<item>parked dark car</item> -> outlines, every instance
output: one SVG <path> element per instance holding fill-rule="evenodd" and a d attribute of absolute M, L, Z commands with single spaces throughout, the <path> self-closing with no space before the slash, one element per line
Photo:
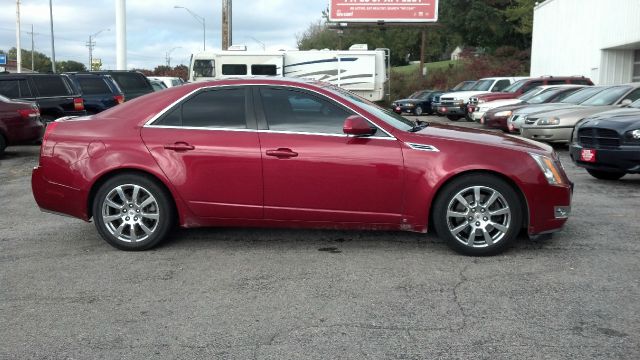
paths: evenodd
<path fill-rule="evenodd" d="M 124 94 L 115 81 L 108 75 L 103 75 L 92 73 L 66 73 L 73 83 L 79 89 L 84 100 L 85 108 L 88 114 L 95 114 L 105 110 L 116 105 L 123 103 L 125 100 Z"/>
<path fill-rule="evenodd" d="M 585 86 L 580 85 L 570 86 L 563 85 L 559 87 L 549 87 L 539 92 L 537 90 L 542 87 L 535 88 L 519 97 L 520 102 L 514 104 L 497 107 L 489 110 L 485 112 L 480 121 L 485 127 L 491 128 L 500 129 L 506 132 L 510 130 L 508 126 L 508 119 L 512 116 L 514 111 L 531 105 L 553 103 L 561 101 Z"/>
<path fill-rule="evenodd" d="M 432 90 L 422 90 L 411 94 L 408 98 L 394 101 L 391 105 L 393 111 L 399 114 L 405 113 L 414 114 L 417 116 L 423 115 L 425 113 L 430 115 L 433 113 L 432 104 L 435 96 L 439 96 L 443 92 Z"/>
<path fill-rule="evenodd" d="M 604 112 L 584 119 L 579 122 L 573 132 L 570 153 L 572 159 L 575 164 L 586 169 L 589 174 L 596 178 L 606 180 L 616 180 L 621 178 L 626 174 L 640 174 L 640 99 L 627 107 Z"/>
<path fill-rule="evenodd" d="M 18 100 L 12 100 L 0 95 L 0 155 L 2 155 L 6 147 L 12 145 L 18 145 L 31 143 L 41 139 L 44 130 L 44 126 L 40 119 L 40 113 L 37 105 L 33 102 Z"/>
<path fill-rule="evenodd" d="M 105 75 L 109 75 L 117 83 L 120 90 L 124 93 L 125 101 L 128 101 L 143 95 L 154 92 L 154 90 L 150 82 L 145 75 L 137 71 L 111 70 L 113 71 L 95 71 L 91 73 Z"/>
<path fill-rule="evenodd" d="M 469 255 L 487 255 L 502 252 L 524 230 L 536 238 L 561 229 L 569 217 L 572 186 L 551 146 L 499 134 L 434 124 L 416 124 L 332 84 L 308 80 L 281 78 L 251 78 L 201 82 L 170 88 L 76 121 L 57 121 L 47 128 L 38 165 L 33 171 L 31 189 L 40 208 L 94 222 L 99 233 L 110 245 L 125 250 L 146 250 L 161 243 L 175 223 L 185 227 L 210 226 L 307 227 L 402 230 L 425 233 L 431 224 L 451 248 Z"/>
<path fill-rule="evenodd" d="M 83 98 L 81 96 L 79 91 L 67 75 L 61 74 L 0 74 L 0 94 L 8 98 L 13 99 L 32 101 L 36 102 L 40 111 L 43 121 L 50 122 L 58 118 L 66 116 L 81 116 L 86 115 Z"/>

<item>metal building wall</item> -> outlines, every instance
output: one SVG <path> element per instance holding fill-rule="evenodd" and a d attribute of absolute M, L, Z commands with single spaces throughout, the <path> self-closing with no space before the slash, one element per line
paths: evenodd
<path fill-rule="evenodd" d="M 601 84 L 611 84 L 631 81 L 632 49 L 640 48 L 640 0 L 547 0 L 535 8 L 532 47 L 531 76 L 554 75 L 583 75 L 589 77 L 595 82 Z"/>

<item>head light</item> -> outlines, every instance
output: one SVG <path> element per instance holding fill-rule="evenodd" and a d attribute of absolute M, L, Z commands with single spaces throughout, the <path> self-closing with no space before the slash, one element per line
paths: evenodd
<path fill-rule="evenodd" d="M 480 99 L 476 102 L 479 104 L 481 104 L 487 102 L 486 100 Z"/>
<path fill-rule="evenodd" d="M 634 129 L 636 130 L 631 130 L 626 132 L 625 135 L 626 142 L 634 144 L 636 144 L 640 143 L 640 129 Z"/>
<path fill-rule="evenodd" d="M 495 114 L 496 117 L 510 117 L 512 115 L 512 111 L 500 111 Z"/>
<path fill-rule="evenodd" d="M 547 125 L 559 125 L 560 123 L 560 119 L 557 117 L 552 117 L 548 118 L 540 118 L 536 123 L 536 125 L 542 126 Z"/>
<path fill-rule="evenodd" d="M 561 175 L 562 170 L 557 167 L 555 162 L 551 158 L 537 154 L 529 153 L 534 160 L 542 171 L 549 184 L 554 185 L 560 185 L 564 184 L 564 179 Z"/>
<path fill-rule="evenodd" d="M 640 129 L 636 129 L 638 130 L 633 130 L 629 132 L 632 139 L 640 140 Z"/>

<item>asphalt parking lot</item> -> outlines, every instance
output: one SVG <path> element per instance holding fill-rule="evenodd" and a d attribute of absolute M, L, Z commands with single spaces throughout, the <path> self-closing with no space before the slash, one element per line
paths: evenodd
<path fill-rule="evenodd" d="M 407 233 L 255 229 L 214 229 L 176 230 L 169 241 L 155 250 L 137 253 L 117 251 L 101 239 L 91 223 L 39 212 L 31 194 L 30 174 L 39 150 L 37 146 L 9 147 L 0 165 L 0 358 L 143 359 L 157 358 L 288 359 L 388 358 L 403 359 L 640 359 L 640 175 L 629 175 L 616 182 L 598 181 L 570 162 L 566 149 L 558 148 L 570 178 L 576 183 L 572 216 L 564 230 L 545 242 L 532 242 L 522 236 L 504 255 L 485 258 L 464 257 L 451 251 L 436 236 Z M 424 117 L 427 121 L 448 122 L 442 118 Z M 474 127 L 478 124 L 460 122 L 461 126 Z"/>

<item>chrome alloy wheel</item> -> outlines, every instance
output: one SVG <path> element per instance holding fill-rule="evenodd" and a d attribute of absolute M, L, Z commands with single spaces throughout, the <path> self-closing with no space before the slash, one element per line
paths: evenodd
<path fill-rule="evenodd" d="M 146 189 L 138 185 L 130 184 L 124 184 L 114 188 L 108 193 L 103 202 L 101 208 L 101 214 L 105 226 L 110 233 L 119 240 L 124 242 L 133 243 L 140 242 L 145 240 L 154 233 L 158 226 L 160 214 L 157 199 Z"/>
<path fill-rule="evenodd" d="M 448 229 L 458 242 L 469 247 L 480 248 L 491 246 L 503 239 L 510 227 L 512 216 L 512 210 L 502 194 L 494 189 L 484 186 L 472 186 L 459 191 L 448 204 L 446 216 Z"/>

